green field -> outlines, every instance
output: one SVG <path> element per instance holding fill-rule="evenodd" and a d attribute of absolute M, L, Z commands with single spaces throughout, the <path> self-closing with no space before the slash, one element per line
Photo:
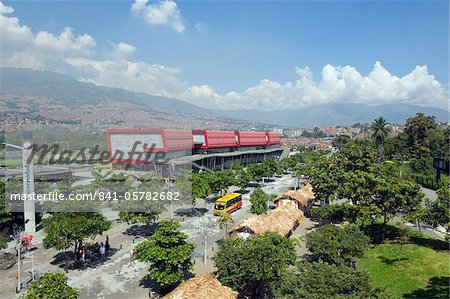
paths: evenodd
<path fill-rule="evenodd" d="M 359 267 L 367 271 L 372 278 L 375 287 L 386 288 L 391 295 L 395 298 L 449 298 L 450 258 L 450 253 L 446 250 L 434 250 L 437 249 L 448 248 L 446 243 L 435 240 L 427 239 L 421 239 L 420 245 L 416 244 L 383 244 L 377 245 L 367 251 L 364 258 L 358 262 Z"/>

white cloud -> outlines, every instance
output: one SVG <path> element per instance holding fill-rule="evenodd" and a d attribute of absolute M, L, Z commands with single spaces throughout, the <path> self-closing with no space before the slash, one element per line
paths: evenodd
<path fill-rule="evenodd" d="M 136 51 L 136 47 L 132 45 L 125 43 L 121 42 L 118 44 L 114 44 L 114 49 L 111 54 L 112 57 L 115 58 L 120 59 L 128 57 L 130 55 Z"/>
<path fill-rule="evenodd" d="M 73 29 L 65 28 L 57 35 L 43 30 L 33 35 L 31 28 L 20 23 L 19 18 L 8 15 L 14 12 L 13 8 L 0 3 L 0 66 L 10 66 L 49 70 L 65 71 L 71 74 L 77 74 L 77 78 L 87 82 L 126 89 L 156 95 L 179 98 L 206 108 L 225 109 L 249 109 L 266 110 L 299 108 L 317 104 L 333 102 L 346 102 L 363 103 L 372 105 L 393 102 L 448 108 L 448 94 L 445 87 L 429 73 L 426 66 L 417 66 L 408 74 L 402 77 L 395 76 L 385 69 L 380 62 L 376 62 L 372 70 L 367 74 L 362 74 L 353 66 L 336 66 L 329 64 L 323 67 L 317 80 L 308 67 L 295 69 L 296 79 L 291 82 L 279 82 L 264 78 L 257 84 L 242 91 L 233 91 L 223 94 L 218 93 L 212 86 L 205 85 L 191 86 L 180 79 L 181 69 L 140 61 L 131 61 L 128 57 L 137 50 L 135 46 L 122 42 L 113 45 L 113 49 L 108 53 L 101 53 L 97 50 L 95 38 L 88 34 L 75 35 Z M 132 7 L 132 11 L 142 16 L 151 15 L 153 21 L 174 26 L 166 11 L 175 11 L 182 24 L 180 15 L 175 3 L 171 1 L 159 2 L 155 4 L 149 4 L 145 1 L 136 1 Z M 167 10 L 166 5 L 173 8 Z"/>
<path fill-rule="evenodd" d="M 68 56 L 87 56 L 93 53 L 93 49 L 95 48 L 96 44 L 95 39 L 91 36 L 87 34 L 79 35 L 75 37 L 73 34 L 73 29 L 66 27 L 61 31 L 60 35 L 56 36 L 51 33 L 45 31 L 41 31 L 37 33 L 33 41 L 34 46 L 40 51 L 44 51 L 51 54 L 62 54 Z"/>
<path fill-rule="evenodd" d="M 73 35 L 73 29 L 65 27 L 58 36 L 46 31 L 40 31 L 35 35 L 27 25 L 22 25 L 17 17 L 6 15 L 14 12 L 13 8 L 3 5 L 0 1 L 0 42 L 1 46 L 0 57 L 0 66 L 6 66 L 23 67 L 37 69 L 43 69 L 47 68 L 51 65 L 60 63 L 63 58 L 70 57 L 85 57 L 93 54 L 96 46 L 95 38 L 87 34 L 77 35 Z"/>
<path fill-rule="evenodd" d="M 9 14 L 14 12 L 13 8 L 8 6 L 4 6 L 0 1 L 0 40 L 2 47 L 2 51 L 10 50 L 24 47 L 25 46 L 32 41 L 33 36 L 30 28 L 26 26 L 21 25 L 18 18 L 14 17 L 5 16 L 5 14 Z"/>
<path fill-rule="evenodd" d="M 182 70 L 175 68 L 170 68 L 160 65 L 150 64 L 143 62 L 134 62 L 123 59 L 115 60 L 94 60 L 83 58 L 68 58 L 65 62 L 76 68 L 81 75 L 83 81 L 94 83 L 98 85 L 103 85 L 128 89 L 133 91 L 142 92 L 154 95 L 173 97 L 177 95 L 188 87 L 177 78 Z"/>
<path fill-rule="evenodd" d="M 218 94 L 211 86 L 205 85 L 199 86 L 192 86 L 186 89 L 179 94 L 178 97 L 188 102 L 192 103 L 201 107 L 205 107 L 218 108 L 223 103 L 222 99 L 223 97 Z"/>
<path fill-rule="evenodd" d="M 14 9 L 13 8 L 9 6 L 5 6 L 4 4 L 0 2 L 0 14 L 9 14 L 14 12 Z"/>
<path fill-rule="evenodd" d="M 136 1 L 132 4 L 131 11 L 135 14 L 143 18 L 148 24 L 157 25 L 163 25 L 168 26 L 172 28 L 179 33 L 183 33 L 185 30 L 185 26 L 179 9 L 177 5 L 174 1 L 170 0 L 160 0 L 156 3 L 148 3 L 148 0 L 134 0 Z"/>
<path fill-rule="evenodd" d="M 228 109 L 249 109 L 266 110 L 300 108 L 312 105 L 333 102 L 346 102 L 361 103 L 372 105 L 387 103 L 405 103 L 426 106 L 435 106 L 447 109 L 448 105 L 448 95 L 443 85 L 429 74 L 426 66 L 417 66 L 408 74 L 402 77 L 394 76 L 383 67 L 380 62 L 376 62 L 372 70 L 367 76 L 363 76 L 352 66 L 335 66 L 328 64 L 323 67 L 320 80 L 316 82 L 309 68 L 296 68 L 298 79 L 294 82 L 281 83 L 265 79 L 261 80 L 258 84 L 241 92 L 232 92 L 222 95 L 218 94 L 210 86 L 202 86 L 192 87 L 180 94 L 180 98 L 205 107 Z"/>

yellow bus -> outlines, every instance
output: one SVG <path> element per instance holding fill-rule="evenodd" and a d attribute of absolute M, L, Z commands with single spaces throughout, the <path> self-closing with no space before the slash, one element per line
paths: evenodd
<path fill-rule="evenodd" d="M 214 211 L 214 215 L 219 215 L 221 211 L 225 210 L 227 213 L 231 213 L 241 208 L 242 206 L 242 195 L 239 193 L 230 193 L 220 198 L 215 202 Z"/>

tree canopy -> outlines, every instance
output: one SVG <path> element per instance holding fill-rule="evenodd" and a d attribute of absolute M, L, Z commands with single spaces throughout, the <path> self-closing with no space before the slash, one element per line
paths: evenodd
<path fill-rule="evenodd" d="M 195 245 L 185 241 L 189 237 L 184 233 L 179 231 L 180 226 L 179 222 L 175 222 L 163 220 L 159 222 L 156 232 L 141 243 L 135 246 L 136 258 L 142 262 L 149 264 L 149 276 L 162 286 L 166 286 L 174 284 L 183 280 L 187 271 L 191 270 L 192 266 L 191 255 Z"/>
<path fill-rule="evenodd" d="M 111 227 L 111 222 L 103 215 L 97 212 L 57 212 L 42 221 L 45 235 L 43 242 L 44 248 L 54 248 L 58 250 L 63 250 L 74 246 L 74 254 L 82 243 L 84 239 L 94 237 L 102 233 Z M 76 258 L 75 253 L 73 258 Z"/>
<path fill-rule="evenodd" d="M 351 267 L 320 262 L 312 262 L 302 261 L 297 263 L 296 267 L 288 270 L 283 274 L 279 280 L 272 282 L 273 297 L 277 298 L 292 299 L 304 298 L 307 299 L 315 299 L 330 298 L 337 299 L 350 298 L 354 299 L 359 298 L 375 299 L 380 298 L 380 299 L 389 298 L 383 290 L 377 289 L 372 287 L 369 277 L 366 273 Z"/>
<path fill-rule="evenodd" d="M 446 230 L 448 232 L 450 231 L 450 190 L 448 186 L 444 186 L 437 191 L 438 196 L 436 200 L 427 199 L 426 204 L 425 212 L 423 216 L 424 220 L 435 227 L 439 226 L 443 226 Z M 448 238 L 448 233 L 446 237 Z"/>
<path fill-rule="evenodd" d="M 119 215 L 120 219 L 129 223 L 144 223 L 148 225 L 157 220 L 163 209 L 161 201 L 156 201 L 146 195 L 153 194 L 153 192 L 157 192 L 158 194 L 164 190 L 162 184 L 161 179 L 156 177 L 144 177 L 140 179 L 140 184 L 136 187 L 129 190 L 130 194 L 146 194 L 145 198 L 141 200 L 128 200 L 117 203 L 114 208 L 119 211 Z"/>
<path fill-rule="evenodd" d="M 45 273 L 42 278 L 32 281 L 29 287 L 26 292 L 21 298 L 26 299 L 58 299 L 62 298 L 67 299 L 74 299 L 78 298 L 79 291 L 77 288 L 71 287 L 67 284 L 68 278 L 67 276 L 61 273 Z"/>
<path fill-rule="evenodd" d="M 356 258 L 362 257 L 369 244 L 369 238 L 355 225 L 349 225 L 343 228 L 331 225 L 327 225 L 305 235 L 306 245 L 309 251 L 317 258 L 325 262 L 338 265 L 343 264 L 349 266 L 353 266 Z"/>
<path fill-rule="evenodd" d="M 371 132 L 372 130 L 372 134 L 371 136 L 374 140 L 376 145 L 377 151 L 379 156 L 383 155 L 384 151 L 384 142 L 388 137 L 391 132 L 391 127 L 390 129 L 389 124 L 384 117 L 380 117 L 376 118 L 370 127 Z"/>
<path fill-rule="evenodd" d="M 227 229 L 228 225 L 234 222 L 233 218 L 230 214 L 223 210 L 221 210 L 218 218 L 217 219 L 217 223 L 218 223 L 220 228 L 223 229 L 224 227 L 227 232 Z"/>
<path fill-rule="evenodd" d="M 251 193 L 250 197 L 251 207 L 251 212 L 254 213 L 259 214 L 257 215 L 262 214 L 268 211 L 269 209 L 267 202 L 271 199 L 269 195 L 264 192 L 261 188 L 257 188 Z"/>
<path fill-rule="evenodd" d="M 265 293 L 270 292 L 269 287 L 270 282 L 278 280 L 286 270 L 288 266 L 295 264 L 296 254 L 293 239 L 288 239 L 272 232 L 263 235 L 244 240 L 231 237 L 225 238 L 213 260 L 217 269 L 216 274 L 219 280 L 224 284 L 238 291 L 244 295 L 253 296 L 255 299 Z"/>

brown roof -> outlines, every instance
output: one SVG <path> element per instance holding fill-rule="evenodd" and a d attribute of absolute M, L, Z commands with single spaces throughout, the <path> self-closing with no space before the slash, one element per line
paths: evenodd
<path fill-rule="evenodd" d="M 221 298 L 226 299 L 235 299 L 238 297 L 238 293 L 230 288 L 222 285 L 215 277 L 212 273 L 207 273 L 205 274 L 199 275 L 181 283 L 180 285 L 171 292 L 163 297 L 163 299 L 217 299 Z"/>
<path fill-rule="evenodd" d="M 246 232 L 251 233 L 257 235 L 263 234 L 266 232 L 270 231 L 278 233 L 284 236 L 288 236 L 291 232 L 291 230 L 297 226 L 303 218 L 304 216 L 303 212 L 297 208 L 293 206 L 283 206 L 276 209 L 266 215 L 253 216 L 242 221 L 237 225 L 232 228 L 229 232 L 230 234 L 238 232 Z"/>
<path fill-rule="evenodd" d="M 299 207 L 303 207 L 308 205 L 311 201 L 315 199 L 315 196 L 313 192 L 313 189 L 310 183 L 309 183 L 300 189 L 295 191 L 291 190 L 287 192 L 281 194 L 277 197 L 274 200 L 275 203 L 281 199 L 289 198 L 289 199 L 297 201 L 299 203 Z"/>

